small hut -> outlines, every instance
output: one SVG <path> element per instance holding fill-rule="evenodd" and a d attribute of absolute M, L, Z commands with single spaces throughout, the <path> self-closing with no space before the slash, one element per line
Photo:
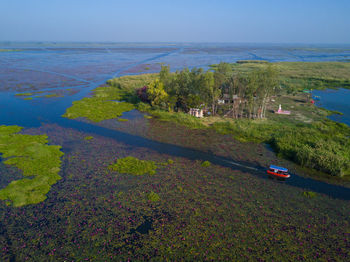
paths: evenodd
<path fill-rule="evenodd" d="M 189 114 L 198 118 L 202 118 L 203 116 L 203 109 L 194 108 L 190 108 Z"/>

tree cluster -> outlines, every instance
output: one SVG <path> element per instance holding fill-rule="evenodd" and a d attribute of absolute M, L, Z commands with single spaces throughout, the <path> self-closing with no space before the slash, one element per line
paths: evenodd
<path fill-rule="evenodd" d="M 179 111 L 188 112 L 190 108 L 199 108 L 204 109 L 214 116 L 218 113 L 237 118 L 264 118 L 267 104 L 270 98 L 275 92 L 277 84 L 277 74 L 275 69 L 270 65 L 260 69 L 244 74 L 236 73 L 228 63 L 220 63 L 212 70 L 204 71 L 202 68 L 184 69 L 171 74 L 169 66 L 162 66 L 158 78 L 148 85 L 137 90 L 137 94 L 141 101 L 149 103 L 154 107 L 158 107 L 170 111 Z"/>

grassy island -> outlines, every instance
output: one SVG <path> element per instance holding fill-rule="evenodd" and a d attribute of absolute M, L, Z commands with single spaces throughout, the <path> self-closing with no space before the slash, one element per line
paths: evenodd
<path fill-rule="evenodd" d="M 240 61 L 233 64 L 222 63 L 218 65 L 213 65 L 210 70 L 205 72 L 201 69 L 185 69 L 171 74 L 169 67 L 163 65 L 159 74 L 146 74 L 135 76 L 126 76 L 109 80 L 107 86 L 97 88 L 93 97 L 74 102 L 73 106 L 69 108 L 64 116 L 71 118 L 86 117 L 93 121 L 99 121 L 119 117 L 122 112 L 136 108 L 141 111 L 149 113 L 153 118 L 164 121 L 170 121 L 190 128 L 203 129 L 213 129 L 219 133 L 232 135 L 240 141 L 250 141 L 270 144 L 279 156 L 293 161 L 299 165 L 325 173 L 332 176 L 343 177 L 350 174 L 350 128 L 344 124 L 334 122 L 326 118 L 333 112 L 312 105 L 310 91 L 314 89 L 335 88 L 350 88 L 350 63 L 332 62 L 309 63 L 299 62 L 292 62 L 270 63 L 262 61 Z M 197 118 L 187 114 L 191 108 L 196 108 L 205 112 L 206 118 Z M 274 113 L 278 108 L 279 103 L 283 105 L 284 109 L 292 111 L 291 115 L 278 115 Z M 112 100 L 124 101 L 118 104 Z"/>
<path fill-rule="evenodd" d="M 61 165 L 60 159 L 63 154 L 60 150 L 61 146 L 47 145 L 48 140 L 46 135 L 30 135 L 18 134 L 22 129 L 22 127 L 16 126 L 0 126 L 0 152 L 5 164 L 16 167 L 23 172 L 25 178 L 11 182 L 8 186 L 0 190 L 0 199 L 8 201 L 8 204 L 12 204 L 17 207 L 31 204 L 35 204 L 44 201 L 52 185 L 62 178 L 58 175 Z"/>

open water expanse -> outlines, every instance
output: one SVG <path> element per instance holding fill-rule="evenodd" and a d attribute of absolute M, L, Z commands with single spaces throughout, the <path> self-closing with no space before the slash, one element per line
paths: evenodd
<path fill-rule="evenodd" d="M 338 111 L 343 114 L 335 114 L 330 116 L 330 120 L 331 119 L 335 121 L 342 122 L 350 126 L 350 89 L 329 89 L 325 90 L 314 90 L 313 93 L 314 97 L 316 100 L 316 105 L 323 107 L 330 110 Z"/>
<path fill-rule="evenodd" d="M 227 136 L 195 130 L 188 130 L 170 123 L 160 123 L 151 119 L 146 119 L 136 110 L 123 114 L 129 122 L 105 121 L 96 124 L 83 119 L 71 120 L 61 117 L 72 102 L 89 95 L 92 90 L 111 78 L 123 75 L 158 72 L 162 63 L 168 64 L 174 70 L 190 67 L 207 67 L 211 64 L 241 60 L 294 61 L 345 61 L 350 59 L 350 46 L 332 46 L 213 44 L 80 44 L 30 43 L 0 43 L 0 48 L 19 49 L 15 52 L 0 52 L 0 125 L 23 125 L 25 134 L 48 134 L 50 144 L 61 145 L 64 153 L 61 180 L 51 188 L 46 200 L 40 204 L 17 208 L 0 203 L 0 252 L 4 261 L 88 261 L 169 259 L 174 260 L 280 260 L 286 256 L 293 260 L 320 260 L 343 261 L 350 260 L 350 188 L 317 181 L 295 173 L 290 180 L 283 183 L 265 178 L 264 168 L 270 164 L 284 165 L 296 173 L 293 163 L 279 159 L 266 146 L 249 143 L 240 143 Z M 133 177 L 108 171 L 107 166 L 117 159 L 127 155 L 162 163 L 171 158 L 175 164 L 160 168 L 154 176 Z M 312 92 L 321 98 L 317 103 L 326 108 L 343 112 L 344 116 L 334 119 L 349 124 L 349 90 Z M 0 162 L 0 189 L 21 176 L 19 171 Z M 158 202 L 149 202 L 146 197 L 149 192 L 156 192 L 162 199 Z M 32 92 L 33 100 L 26 100 L 14 94 Z M 305 191 L 316 191 L 317 197 L 307 198 Z M 208 159 L 213 165 L 205 169 L 200 163 Z M 94 136 L 91 141 L 84 140 L 85 136 Z M 59 97 L 44 97 L 55 93 Z"/>

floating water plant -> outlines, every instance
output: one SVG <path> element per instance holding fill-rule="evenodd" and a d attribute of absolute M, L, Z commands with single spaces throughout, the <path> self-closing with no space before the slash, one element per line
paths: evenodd
<path fill-rule="evenodd" d="M 4 164 L 15 166 L 22 171 L 25 178 L 11 182 L 8 186 L 0 190 L 0 200 L 10 200 L 15 207 L 31 204 L 35 204 L 44 201 L 52 185 L 56 183 L 61 178 L 58 174 L 60 170 L 61 162 L 60 158 L 63 154 L 60 150 L 61 146 L 47 145 L 48 141 L 46 135 L 30 135 L 16 134 L 23 128 L 18 126 L 0 126 L 0 151 L 4 160 Z"/>
<path fill-rule="evenodd" d="M 31 96 L 34 94 L 32 93 L 28 93 L 30 92 L 26 93 L 18 93 L 14 95 L 16 96 Z"/>
<path fill-rule="evenodd" d="M 47 98 L 61 97 L 63 96 L 55 93 L 51 93 L 53 94 L 48 94 L 43 97 Z"/>
<path fill-rule="evenodd" d="M 95 137 L 91 136 L 88 136 L 84 137 L 84 140 L 91 140 Z"/>
<path fill-rule="evenodd" d="M 308 198 L 313 198 L 317 196 L 317 194 L 315 192 L 311 191 L 305 191 L 304 190 L 303 195 Z"/>
<path fill-rule="evenodd" d="M 131 104 L 126 102 L 121 102 L 105 100 L 99 97 L 94 97 L 90 98 L 85 98 L 81 100 L 73 102 L 73 106 L 67 109 L 66 113 L 62 116 L 73 119 L 80 117 L 84 117 L 94 122 L 99 122 L 103 120 L 117 118 L 121 116 L 125 112 L 132 110 L 135 107 Z"/>
<path fill-rule="evenodd" d="M 156 202 L 160 200 L 160 198 L 158 194 L 152 191 L 153 192 L 150 192 L 147 196 L 148 200 L 150 200 L 152 202 Z"/>
<path fill-rule="evenodd" d="M 117 121 L 121 122 L 125 122 L 130 121 L 128 119 L 118 118 Z"/>
<path fill-rule="evenodd" d="M 129 156 L 129 157 L 118 159 L 116 163 L 109 166 L 109 170 L 110 169 L 119 173 L 126 174 L 138 175 L 142 175 L 146 174 L 153 175 L 157 172 L 154 171 L 158 168 L 157 167 L 154 161 L 152 161 L 140 160 L 134 157 Z"/>
<path fill-rule="evenodd" d="M 203 167 L 208 167 L 212 164 L 208 161 L 205 161 L 200 165 Z"/>

